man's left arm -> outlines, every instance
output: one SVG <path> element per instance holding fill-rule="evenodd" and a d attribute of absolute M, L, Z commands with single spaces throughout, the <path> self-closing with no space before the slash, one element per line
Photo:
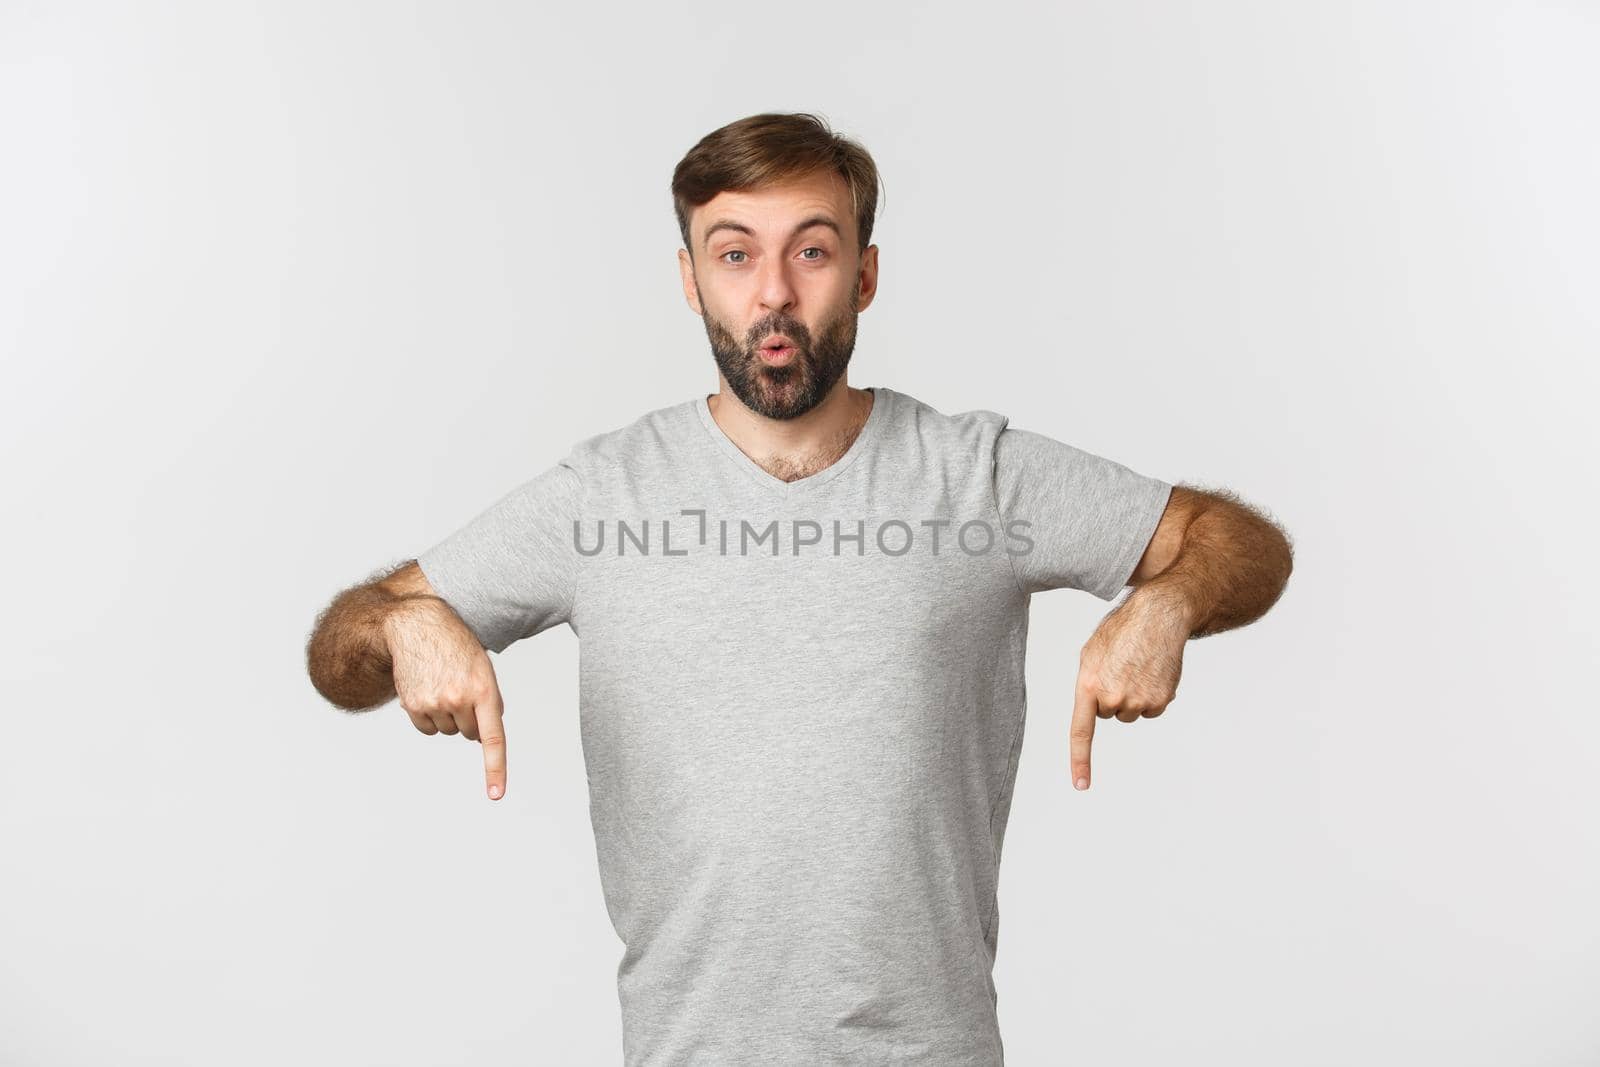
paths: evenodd
<path fill-rule="evenodd" d="M 1188 619 L 1189 637 L 1203 637 L 1242 626 L 1261 618 L 1280 597 L 1292 569 L 1292 544 L 1283 529 L 1226 491 L 1210 492 L 1175 485 L 1158 527 L 1128 582 L 1136 591 L 1126 600 L 1159 601 Z"/>
<path fill-rule="evenodd" d="M 1176 694 L 1185 642 L 1245 625 L 1263 616 L 1280 597 L 1292 569 L 1292 542 L 1279 526 L 1229 493 L 1174 486 L 1160 521 L 1129 581 L 1134 590 L 1104 619 L 1082 649 L 1070 735 L 1072 777 L 1078 789 L 1088 789 L 1090 748 L 1096 718 L 1115 718 L 1124 723 L 1159 716 Z"/>

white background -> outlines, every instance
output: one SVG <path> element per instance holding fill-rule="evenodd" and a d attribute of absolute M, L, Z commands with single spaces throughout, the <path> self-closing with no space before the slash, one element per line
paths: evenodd
<path fill-rule="evenodd" d="M 674 163 L 705 132 L 757 110 L 815 111 L 868 147 L 882 168 L 881 293 L 862 318 L 851 384 L 890 385 L 950 413 L 980 407 L 1161 478 L 1238 492 L 1290 530 L 1298 562 L 1284 599 L 1257 625 L 1191 643 L 1177 700 L 1159 720 L 1098 723 L 1093 790 L 1069 788 L 1066 733 L 1078 648 L 1108 606 L 1078 592 L 1034 599 L 1027 732 L 1001 877 L 998 1006 L 1010 1065 L 1600 1063 L 1594 487 L 1600 162 L 1600 13 L 1589 3 L 1122 3 L 1066 5 L 788 5 L 6 4 L 0 10 L 0 420 L 4 488 L 0 791 L 0 1059 L 4 1064 L 617 1064 L 621 1055 L 613 935 L 598 886 L 577 724 L 576 637 L 562 626 L 496 658 L 508 707 L 509 797 L 488 802 L 476 743 L 419 734 L 396 705 L 354 716 L 324 704 L 304 675 L 304 640 L 333 593 L 432 544 L 581 439 L 716 387 L 703 327 L 680 295 L 669 181 Z"/>

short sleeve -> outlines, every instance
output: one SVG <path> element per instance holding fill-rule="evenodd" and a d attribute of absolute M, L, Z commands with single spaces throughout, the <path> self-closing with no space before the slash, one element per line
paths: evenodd
<path fill-rule="evenodd" d="M 573 541 L 573 524 L 579 517 L 583 491 L 582 476 L 564 460 L 511 491 L 462 527 L 420 555 L 416 561 L 436 593 L 453 608 L 486 649 L 499 653 L 512 643 L 572 619 L 580 558 Z"/>
<path fill-rule="evenodd" d="M 1173 487 L 1169 482 L 1137 472 L 1122 464 L 1035 432 L 1005 426 L 996 437 L 994 471 L 996 499 L 1018 581 L 1027 594 L 1060 587 L 1086 591 L 1109 602 L 1125 587 L 1160 522 Z"/>

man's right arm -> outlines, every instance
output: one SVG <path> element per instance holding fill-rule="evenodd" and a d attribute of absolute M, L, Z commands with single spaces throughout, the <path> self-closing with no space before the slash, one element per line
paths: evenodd
<path fill-rule="evenodd" d="M 318 617 L 307 647 L 307 665 L 312 684 L 323 697 L 336 706 L 351 711 L 371 710 L 395 697 L 392 655 L 384 631 L 387 618 L 418 598 L 436 595 L 414 559 L 392 570 L 388 575 L 342 591 Z"/>
<path fill-rule="evenodd" d="M 317 691 L 336 706 L 356 712 L 375 708 L 397 696 L 417 730 L 426 734 L 458 734 L 483 745 L 489 798 L 498 799 L 505 793 L 506 767 L 502 696 L 487 651 L 459 615 L 435 591 L 415 560 L 408 561 L 383 577 L 342 591 L 317 620 L 307 648 L 308 672 Z"/>
<path fill-rule="evenodd" d="M 573 618 L 580 561 L 571 541 L 586 490 L 578 469 L 565 459 L 521 484 L 417 558 L 339 594 L 317 620 L 307 646 L 308 673 L 317 692 L 335 706 L 352 711 L 368 711 L 396 698 L 419 733 L 461 735 L 482 745 L 490 799 L 505 795 L 503 703 L 489 654 Z"/>

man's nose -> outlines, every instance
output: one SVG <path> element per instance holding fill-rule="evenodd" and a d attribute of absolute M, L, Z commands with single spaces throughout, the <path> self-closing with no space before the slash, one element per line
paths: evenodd
<path fill-rule="evenodd" d="M 795 289 L 789 271 L 788 265 L 781 261 L 770 261 L 762 265 L 759 286 L 759 292 L 762 305 L 767 310 L 787 313 L 792 309 L 796 301 Z"/>

